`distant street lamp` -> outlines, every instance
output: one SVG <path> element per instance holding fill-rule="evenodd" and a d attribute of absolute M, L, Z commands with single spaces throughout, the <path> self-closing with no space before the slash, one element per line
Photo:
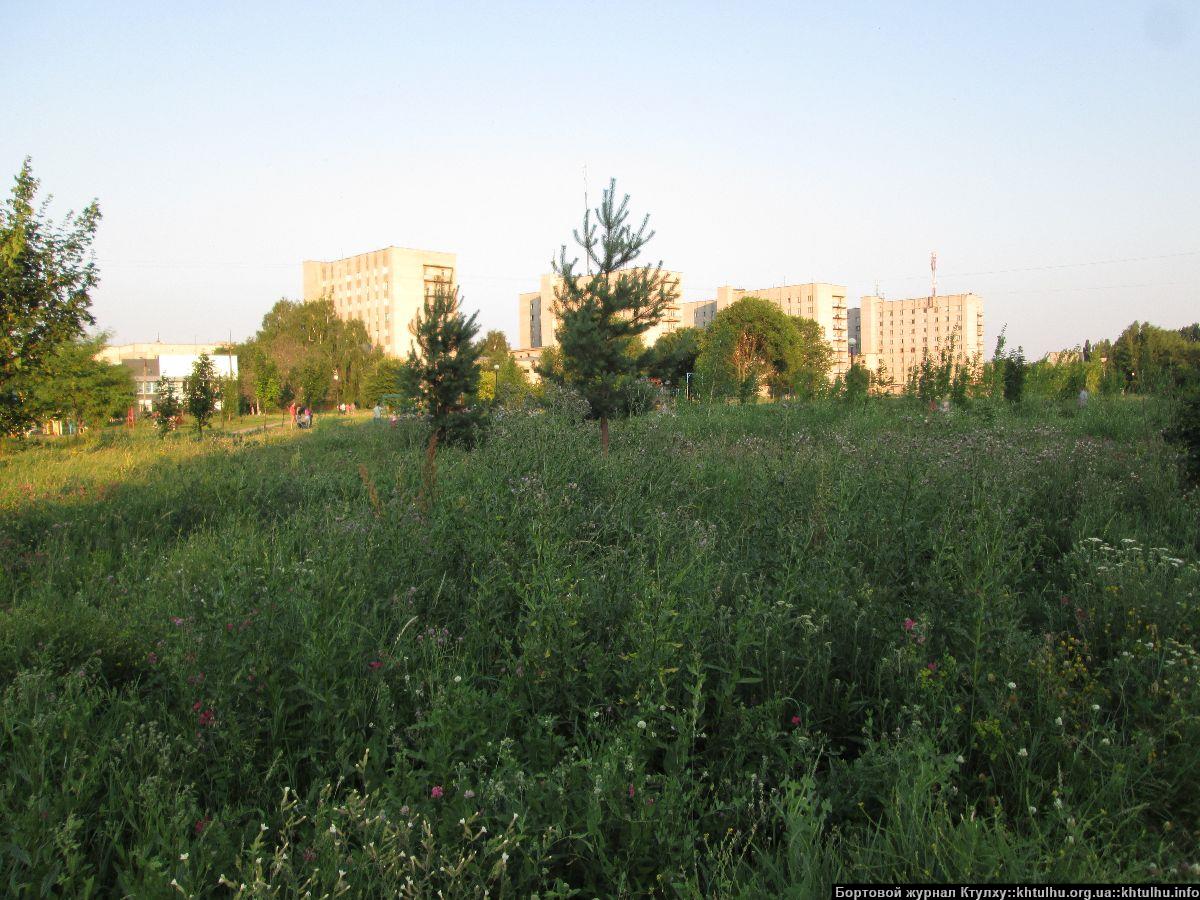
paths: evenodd
<path fill-rule="evenodd" d="M 685 376 L 685 400 L 690 400 L 690 380 L 692 373 L 688 372 Z"/>
<path fill-rule="evenodd" d="M 493 364 L 494 376 L 494 383 L 493 392 L 494 390 L 493 402 L 497 404 L 499 397 L 499 373 L 500 367 L 498 363 Z"/>

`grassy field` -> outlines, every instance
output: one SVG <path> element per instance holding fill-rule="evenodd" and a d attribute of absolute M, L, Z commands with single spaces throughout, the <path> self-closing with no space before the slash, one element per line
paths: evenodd
<path fill-rule="evenodd" d="M 1116 400 L 1087 407 L 984 405 L 934 416 L 906 403 L 690 408 L 616 424 L 609 458 L 598 457 L 596 427 L 561 413 L 504 416 L 480 449 L 441 455 L 437 498 L 426 516 L 416 506 L 423 435 L 414 422 L 395 428 L 327 417 L 311 432 L 275 432 L 240 442 L 111 432 L 81 443 L 49 444 L 0 456 L 0 886 L 11 895 L 367 895 L 618 896 L 822 896 L 834 880 L 1199 880 L 1200 840 L 1200 496 L 1184 492 L 1160 433 L 1167 410 L 1151 401 Z"/>

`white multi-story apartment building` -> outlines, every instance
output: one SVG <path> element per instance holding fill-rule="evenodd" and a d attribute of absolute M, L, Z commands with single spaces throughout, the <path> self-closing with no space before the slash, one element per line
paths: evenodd
<path fill-rule="evenodd" d="M 330 299 L 338 316 L 345 320 L 356 319 L 363 323 L 372 342 L 391 356 L 405 357 L 413 345 L 409 326 L 423 307 L 424 300 L 442 283 L 452 290 L 456 284 L 456 254 L 450 253 L 389 247 L 333 261 L 303 261 L 303 296 L 305 300 Z"/>
<path fill-rule="evenodd" d="M 984 350 L 984 315 L 982 298 L 972 293 L 897 300 L 888 300 L 875 296 L 862 297 L 860 308 L 849 311 L 850 335 L 855 347 L 855 358 L 872 372 L 879 372 L 881 365 L 896 387 L 902 387 L 911 371 L 927 357 L 936 360 L 948 352 L 959 364 L 970 365 L 982 358 Z"/>

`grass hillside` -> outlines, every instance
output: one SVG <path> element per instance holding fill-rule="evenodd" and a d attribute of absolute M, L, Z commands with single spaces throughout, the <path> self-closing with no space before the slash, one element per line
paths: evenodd
<path fill-rule="evenodd" d="M 598 456 L 596 428 L 563 412 L 502 417 L 482 448 L 441 454 L 437 494 L 427 516 L 417 511 L 423 431 L 341 419 L 237 442 L 118 433 L 7 452 L 0 463 L 0 884 L 10 895 L 379 895 L 606 896 L 819 896 L 836 881 L 1193 879 L 1200 862 L 1200 496 L 1185 493 L 1160 435 L 1166 410 L 1152 401 L 1113 400 L 1082 409 L 1030 404 L 1018 413 L 984 404 L 943 416 L 900 402 L 683 408 L 614 425 L 611 455 Z"/>

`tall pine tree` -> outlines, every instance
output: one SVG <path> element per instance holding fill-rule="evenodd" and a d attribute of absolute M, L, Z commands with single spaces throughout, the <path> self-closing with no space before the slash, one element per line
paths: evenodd
<path fill-rule="evenodd" d="M 609 419 L 626 407 L 624 400 L 638 373 L 638 358 L 628 351 L 635 340 L 662 320 L 677 298 L 676 282 L 662 271 L 662 265 L 629 268 L 655 234 L 648 230 L 648 214 L 636 232 L 629 226 L 628 194 L 616 205 L 615 178 L 606 190 L 593 222 L 591 210 L 585 211 L 582 230 L 572 235 L 587 257 L 589 274 L 577 273 L 578 259 L 568 260 L 565 244 L 553 266 L 562 283 L 556 291 L 555 313 L 560 322 L 557 335 L 561 351 L 563 380 L 577 388 L 588 402 L 592 417 L 599 419 L 602 451 L 607 455 L 609 443 Z"/>

